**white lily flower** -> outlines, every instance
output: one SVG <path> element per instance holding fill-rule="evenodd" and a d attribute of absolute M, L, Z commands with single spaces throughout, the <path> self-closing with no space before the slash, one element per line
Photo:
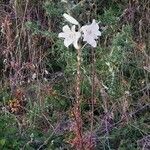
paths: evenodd
<path fill-rule="evenodd" d="M 66 20 L 75 25 L 79 25 L 79 22 L 71 16 L 65 13 L 64 12 L 63 16 Z"/>
<path fill-rule="evenodd" d="M 101 32 L 99 30 L 98 22 L 97 24 L 96 22 L 93 18 L 92 24 L 83 26 L 82 28 L 81 26 L 81 30 L 83 33 L 83 41 L 85 41 L 92 46 L 95 47 L 97 46 L 97 44 L 95 40 L 98 39 L 98 36 L 101 36 Z"/>
<path fill-rule="evenodd" d="M 73 25 L 71 29 L 70 29 L 68 25 L 65 25 L 63 28 L 63 32 L 59 33 L 58 37 L 63 38 L 64 38 L 64 45 L 68 48 L 69 45 L 73 44 L 76 49 L 79 49 L 78 41 L 81 36 L 81 33 L 80 32 L 76 32 L 75 29 L 75 25 Z"/>

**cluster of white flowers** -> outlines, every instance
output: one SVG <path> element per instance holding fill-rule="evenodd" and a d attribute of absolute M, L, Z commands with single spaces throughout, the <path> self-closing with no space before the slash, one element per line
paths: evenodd
<path fill-rule="evenodd" d="M 79 39 L 82 38 L 84 42 L 86 42 L 92 46 L 92 47 L 96 47 L 97 46 L 97 42 L 96 41 L 98 38 L 98 36 L 101 36 L 101 32 L 99 31 L 99 27 L 97 22 L 93 19 L 92 23 L 88 25 L 85 25 L 80 28 L 79 22 L 75 19 L 69 15 L 67 14 L 65 14 L 63 15 L 66 20 L 73 24 L 73 26 L 71 28 L 67 25 L 66 25 L 62 28 L 63 32 L 59 33 L 58 37 L 63 38 L 64 38 L 64 45 L 67 47 L 69 47 L 69 45 L 73 44 L 76 49 L 80 48 L 79 44 L 78 43 Z M 78 31 L 75 30 L 76 24 L 79 28 Z"/>

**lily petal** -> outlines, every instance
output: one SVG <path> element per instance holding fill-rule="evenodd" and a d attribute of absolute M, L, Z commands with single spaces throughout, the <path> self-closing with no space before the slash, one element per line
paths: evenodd
<path fill-rule="evenodd" d="M 70 29 L 68 25 L 66 25 L 62 28 L 63 32 L 70 32 Z"/>
<path fill-rule="evenodd" d="M 75 25 L 79 25 L 79 22 L 71 16 L 65 13 L 64 12 L 63 16 L 66 20 Z"/>
<path fill-rule="evenodd" d="M 66 34 L 62 32 L 58 34 L 58 37 L 61 38 L 65 38 Z"/>
<path fill-rule="evenodd" d="M 67 38 L 64 40 L 64 44 L 68 49 L 69 45 L 70 45 L 74 42 L 72 41 L 74 40 Z"/>
<path fill-rule="evenodd" d="M 96 47 L 97 46 L 97 42 L 95 40 L 91 40 L 90 42 L 89 40 L 89 43 L 92 47 Z"/>
<path fill-rule="evenodd" d="M 101 36 L 101 32 L 99 31 L 99 27 L 98 23 L 95 23 L 97 22 L 93 19 L 92 23 L 89 25 L 85 25 L 82 27 L 81 28 L 81 32 L 83 32 L 83 41 L 85 41 L 93 47 L 96 47 L 97 46 L 97 42 L 96 41 L 98 38 L 98 36 Z"/>

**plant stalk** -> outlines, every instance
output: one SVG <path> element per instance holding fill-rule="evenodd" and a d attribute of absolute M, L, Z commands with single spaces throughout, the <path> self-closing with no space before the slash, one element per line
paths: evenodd
<path fill-rule="evenodd" d="M 80 142 L 79 144 L 80 144 L 79 146 L 81 150 L 84 150 L 83 142 L 82 131 L 82 125 L 81 110 L 81 99 L 80 95 L 81 91 L 80 85 L 81 87 L 81 48 L 79 49 L 77 49 L 77 70 L 76 85 L 76 101 L 75 105 L 74 109 L 75 107 L 75 112 L 74 112 L 76 124 L 77 126 L 76 125 L 77 129 L 77 133 L 76 133 L 78 138 Z"/>

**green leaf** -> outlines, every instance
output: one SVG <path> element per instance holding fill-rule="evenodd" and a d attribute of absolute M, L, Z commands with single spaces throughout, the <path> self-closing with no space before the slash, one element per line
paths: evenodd
<path fill-rule="evenodd" d="M 0 145 L 3 146 L 5 145 L 6 141 L 6 139 L 1 139 L 0 141 Z"/>

